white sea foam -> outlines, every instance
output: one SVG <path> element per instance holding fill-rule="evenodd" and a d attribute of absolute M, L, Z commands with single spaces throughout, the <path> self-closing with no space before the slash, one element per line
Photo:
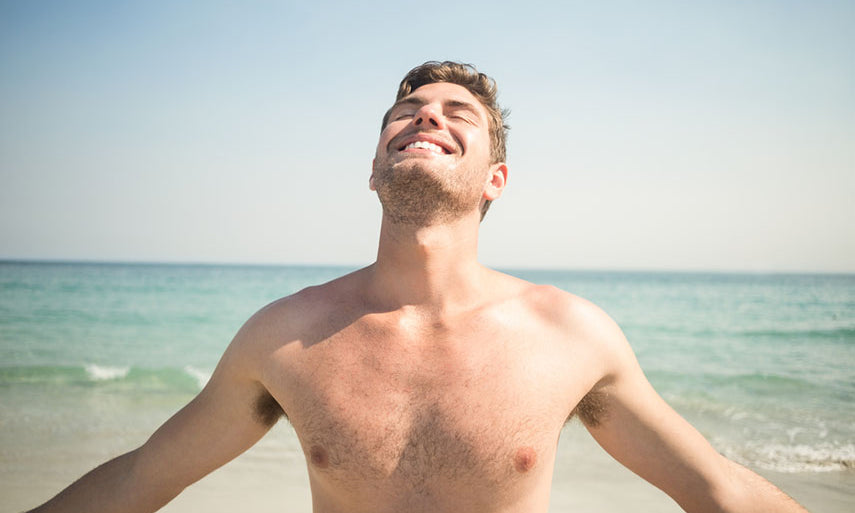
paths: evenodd
<path fill-rule="evenodd" d="M 723 450 L 724 455 L 741 463 L 760 468 L 784 473 L 840 471 L 855 468 L 855 447 L 852 443 L 838 444 L 824 442 L 813 445 L 801 444 L 792 445 L 771 443 L 766 444 L 752 443 L 740 448 L 729 447 Z"/>
<path fill-rule="evenodd" d="M 88 364 L 85 368 L 87 374 L 92 381 L 104 381 L 108 380 L 121 379 L 126 377 L 130 371 L 130 367 L 113 367 L 101 366 L 94 364 Z"/>
<path fill-rule="evenodd" d="M 203 371 L 188 365 L 183 368 L 185 372 L 196 380 L 200 390 L 205 386 L 211 377 L 211 373 Z"/>

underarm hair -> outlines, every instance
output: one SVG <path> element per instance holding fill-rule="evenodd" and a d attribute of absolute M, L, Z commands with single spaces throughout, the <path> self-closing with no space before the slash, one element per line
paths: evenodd
<path fill-rule="evenodd" d="M 284 416 L 287 420 L 287 415 L 284 410 L 275 398 L 270 393 L 265 390 L 259 394 L 254 406 L 254 412 L 256 420 L 266 426 L 271 426 L 277 423 L 280 418 Z"/>
<path fill-rule="evenodd" d="M 573 410 L 566 421 L 571 420 L 574 416 L 578 415 L 579 419 L 588 427 L 597 427 L 605 418 L 607 414 L 606 405 L 606 393 L 599 391 L 589 391 L 582 399 Z"/>

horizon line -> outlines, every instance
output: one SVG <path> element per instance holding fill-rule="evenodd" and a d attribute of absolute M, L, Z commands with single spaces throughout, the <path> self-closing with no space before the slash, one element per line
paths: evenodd
<path fill-rule="evenodd" d="M 369 263 L 354 264 L 350 263 L 263 262 L 234 262 L 187 260 L 140 260 L 100 259 L 30 258 L 16 258 L 0 257 L 0 264 L 47 265 L 89 265 L 122 266 L 148 266 L 237 267 L 269 267 L 292 268 L 299 267 L 312 268 L 347 269 L 355 270 L 371 264 Z M 513 266 L 487 266 L 498 270 L 526 272 L 563 272 L 596 273 L 650 274 L 661 273 L 686 274 L 775 275 L 851 276 L 855 275 L 855 270 L 846 271 L 785 269 L 748 269 L 726 268 L 716 269 L 694 268 L 655 268 L 633 267 L 599 267 Z"/>

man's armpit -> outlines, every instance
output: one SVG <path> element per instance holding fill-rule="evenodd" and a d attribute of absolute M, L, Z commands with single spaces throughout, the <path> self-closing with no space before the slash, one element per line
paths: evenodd
<path fill-rule="evenodd" d="M 254 407 L 254 415 L 257 421 L 266 426 L 272 426 L 277 423 L 280 418 L 284 416 L 287 420 L 287 415 L 284 410 L 275 398 L 268 392 L 264 389 L 259 395 L 256 400 Z"/>
<path fill-rule="evenodd" d="M 571 420 L 574 416 L 578 415 L 579 419 L 588 427 L 597 427 L 605 418 L 607 414 L 606 402 L 607 396 L 605 392 L 599 391 L 591 391 L 582 398 L 582 399 L 573 410 L 567 420 Z"/>

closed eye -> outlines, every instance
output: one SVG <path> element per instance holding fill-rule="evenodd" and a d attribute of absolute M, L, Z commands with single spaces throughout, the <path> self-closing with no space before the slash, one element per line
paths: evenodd
<path fill-rule="evenodd" d="M 458 114 L 453 114 L 448 116 L 449 120 L 450 119 L 460 120 L 470 124 L 475 125 L 477 124 L 470 116 Z"/>

